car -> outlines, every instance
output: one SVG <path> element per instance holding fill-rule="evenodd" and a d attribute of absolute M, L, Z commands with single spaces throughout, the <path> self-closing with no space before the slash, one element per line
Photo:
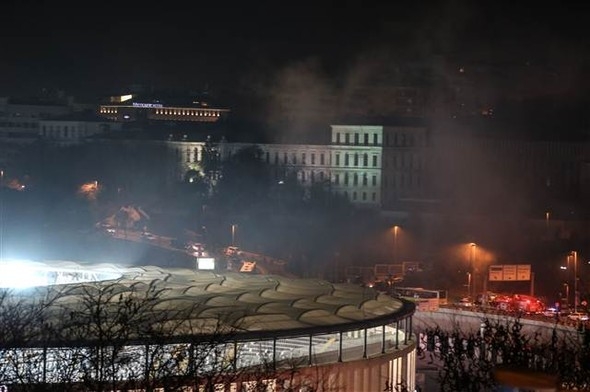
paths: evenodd
<path fill-rule="evenodd" d="M 153 234 L 148 232 L 142 232 L 141 236 L 149 240 L 156 240 L 157 238 L 158 237 Z"/>
<path fill-rule="evenodd" d="M 573 312 L 567 315 L 567 317 L 568 319 L 576 321 L 585 321 L 589 320 L 589 318 L 588 314 L 581 312 Z"/>
<path fill-rule="evenodd" d="M 455 302 L 455 306 L 463 308 L 470 308 L 474 307 L 475 304 L 474 303 L 470 298 L 464 297 L 466 298 L 461 298 L 459 301 Z"/>
<path fill-rule="evenodd" d="M 559 313 L 558 309 L 554 308 L 547 308 L 542 312 L 543 316 L 551 318 L 555 318 Z"/>

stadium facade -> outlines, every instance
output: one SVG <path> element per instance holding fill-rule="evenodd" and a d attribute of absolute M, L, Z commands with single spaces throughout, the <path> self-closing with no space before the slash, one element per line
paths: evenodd
<path fill-rule="evenodd" d="M 416 340 L 412 333 L 413 304 L 377 292 L 370 288 L 310 279 L 294 279 L 270 275 L 256 275 L 155 267 L 122 267 L 110 264 L 88 265 L 62 261 L 42 263 L 3 262 L 3 276 L 12 276 L 2 281 L 3 293 L 0 310 L 4 320 L 11 314 L 12 322 L 2 325 L 4 340 L 0 353 L 0 384 L 12 390 L 20 390 L 32 385 L 48 385 L 65 391 L 73 385 L 84 390 L 160 390 L 221 391 L 262 390 L 270 391 L 301 390 L 354 392 L 392 390 L 402 385 L 410 390 L 415 388 Z"/>

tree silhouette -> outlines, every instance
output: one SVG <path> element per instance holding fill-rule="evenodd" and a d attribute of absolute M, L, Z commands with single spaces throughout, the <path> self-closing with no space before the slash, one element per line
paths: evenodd
<path fill-rule="evenodd" d="M 34 289 L 39 292 L 32 296 L 30 291 L 5 290 L 0 293 L 0 385 L 8 386 L 11 391 L 109 391 L 113 390 L 180 391 L 192 386 L 196 390 L 215 392 L 220 384 L 237 386 L 238 390 L 264 390 L 269 382 L 278 385 L 286 391 L 309 390 L 338 391 L 344 389 L 325 374 L 334 370 L 317 368 L 315 375 L 299 373 L 298 368 L 306 364 L 295 359 L 275 362 L 273 357 L 262 351 L 245 353 L 242 347 L 248 343 L 238 341 L 239 328 L 229 328 L 229 319 L 236 317 L 221 310 L 204 309 L 194 303 L 183 302 L 177 306 L 168 301 L 169 288 L 161 288 L 156 279 L 150 283 L 136 282 L 123 284 L 117 280 L 101 284 L 93 282 Z M 204 312 L 209 316 L 199 317 Z M 260 359 L 250 362 L 252 357 Z"/>
<path fill-rule="evenodd" d="M 419 347 L 419 355 L 424 359 L 429 359 L 429 363 L 438 366 L 439 371 L 438 375 L 441 391 L 483 391 L 494 390 L 498 387 L 497 372 L 505 368 L 518 372 L 534 373 L 554 376 L 559 387 L 565 390 L 584 390 L 590 382 L 589 349 L 590 335 L 588 329 L 581 329 L 576 333 L 565 333 L 560 337 L 556 326 L 549 337 L 537 332 L 531 334 L 523 332 L 523 326 L 519 318 L 502 321 L 485 318 L 478 332 L 464 332 L 458 327 L 451 331 L 446 331 L 437 326 L 424 330 L 422 343 Z"/>

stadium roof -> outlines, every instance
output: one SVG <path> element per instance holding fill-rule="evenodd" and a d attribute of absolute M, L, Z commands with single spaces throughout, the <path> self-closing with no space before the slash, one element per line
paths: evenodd
<path fill-rule="evenodd" d="M 50 265 L 57 271 L 65 265 L 69 271 L 98 271 L 109 280 L 51 285 L 36 289 L 37 296 L 27 295 L 28 300 L 35 298 L 47 298 L 48 290 L 51 298 L 60 298 L 56 302 L 62 315 L 64 309 L 80 309 L 81 304 L 88 303 L 88 296 L 105 290 L 109 292 L 114 303 L 128 297 L 147 298 L 146 294 L 155 293 L 152 311 L 166 312 L 166 316 L 158 322 L 176 323 L 177 327 L 174 333 L 177 337 L 216 334 L 227 331 L 243 339 L 255 339 L 265 336 L 292 336 L 300 334 L 325 333 L 375 326 L 407 317 L 413 313 L 415 305 L 377 292 L 371 288 L 348 284 L 335 284 L 323 280 L 286 278 L 281 276 L 232 273 L 219 274 L 212 271 L 202 271 L 179 268 L 164 268 L 155 266 L 123 267 L 107 264 L 96 266 L 85 266 L 61 262 Z M 54 314 L 59 317 L 60 312 L 56 309 Z"/>

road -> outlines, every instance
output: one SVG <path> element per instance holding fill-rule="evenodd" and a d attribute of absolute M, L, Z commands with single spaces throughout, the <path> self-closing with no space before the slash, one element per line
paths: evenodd
<path fill-rule="evenodd" d="M 102 229 L 104 233 L 114 239 L 129 241 L 140 243 L 144 243 L 174 252 L 180 252 L 189 256 L 195 257 L 192 251 L 179 247 L 175 238 L 148 233 L 140 231 L 127 229 L 121 229 L 110 227 Z M 254 273 L 266 275 L 274 275 L 291 276 L 285 269 L 286 262 L 263 255 L 251 252 L 240 250 L 237 258 L 239 261 L 231 270 L 239 272 L 242 261 L 256 262 Z M 223 258 L 225 263 L 226 255 L 215 257 L 218 259 Z"/>

